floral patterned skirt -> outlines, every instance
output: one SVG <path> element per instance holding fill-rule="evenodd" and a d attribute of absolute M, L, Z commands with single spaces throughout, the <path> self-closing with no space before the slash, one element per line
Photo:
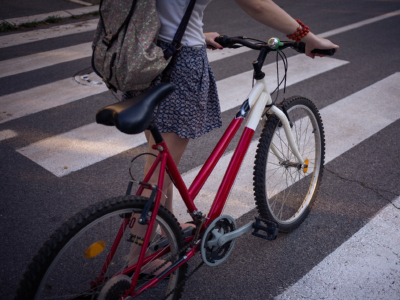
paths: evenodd
<path fill-rule="evenodd" d="M 173 132 L 182 138 L 197 138 L 215 128 L 221 127 L 222 123 L 220 108 L 215 79 L 207 58 L 206 46 L 200 47 L 193 47 L 183 46 L 180 51 L 171 78 L 171 84 L 176 85 L 176 90 L 161 103 L 155 110 L 153 116 L 156 125 L 161 133 Z M 129 91 L 124 94 L 122 100 L 129 99 L 142 93 L 144 91 Z M 157 85 L 161 80 L 161 75 L 154 80 L 152 86 Z M 169 44 L 159 41 L 159 45 L 165 49 Z"/>

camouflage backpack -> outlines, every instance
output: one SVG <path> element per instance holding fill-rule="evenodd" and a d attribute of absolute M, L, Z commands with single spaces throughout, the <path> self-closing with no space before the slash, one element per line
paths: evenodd
<path fill-rule="evenodd" d="M 141 90 L 148 88 L 153 80 L 166 68 L 172 57 L 178 49 L 196 0 L 191 0 L 172 43 L 169 48 L 164 51 L 156 45 L 160 23 L 156 9 L 156 0 L 102 0 L 99 7 L 100 18 L 93 42 L 92 68 L 103 80 L 109 89 L 122 91 Z"/>

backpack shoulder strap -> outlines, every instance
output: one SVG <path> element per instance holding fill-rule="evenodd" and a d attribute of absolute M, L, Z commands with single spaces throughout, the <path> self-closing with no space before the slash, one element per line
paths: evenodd
<path fill-rule="evenodd" d="M 173 40 L 170 44 L 168 48 L 164 51 L 164 58 L 167 60 L 179 49 L 181 41 L 189 21 L 195 4 L 196 0 L 191 0 L 186 10 L 183 18 L 176 32 Z"/>
<path fill-rule="evenodd" d="M 127 0 L 119 1 L 116 5 L 113 1 L 101 0 L 99 7 L 99 13 L 101 22 L 105 35 L 103 41 L 107 46 L 111 45 L 117 37 L 122 28 L 128 23 L 132 16 L 136 6 L 137 0 Z M 103 13 L 106 12 L 108 16 L 107 20 L 105 19 Z"/>

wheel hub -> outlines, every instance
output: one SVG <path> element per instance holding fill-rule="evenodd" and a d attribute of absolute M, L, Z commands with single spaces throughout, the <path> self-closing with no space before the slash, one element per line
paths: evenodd
<path fill-rule="evenodd" d="M 286 168 L 287 170 L 290 167 L 296 168 L 296 169 L 300 170 L 302 166 L 302 164 L 297 162 L 292 162 L 288 160 L 287 160 L 280 162 L 280 165 Z"/>

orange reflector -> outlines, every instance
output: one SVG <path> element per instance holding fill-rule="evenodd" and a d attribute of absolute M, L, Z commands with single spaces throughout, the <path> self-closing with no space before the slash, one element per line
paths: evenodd
<path fill-rule="evenodd" d="M 96 256 L 101 253 L 104 249 L 106 244 L 104 241 L 99 241 L 95 243 L 94 243 L 85 250 L 84 255 L 87 258 L 92 258 Z"/>
<path fill-rule="evenodd" d="M 303 167 L 303 172 L 306 173 L 307 173 L 309 162 L 309 161 L 307 158 L 304 163 L 306 163 L 304 164 L 308 166 L 304 168 Z"/>

